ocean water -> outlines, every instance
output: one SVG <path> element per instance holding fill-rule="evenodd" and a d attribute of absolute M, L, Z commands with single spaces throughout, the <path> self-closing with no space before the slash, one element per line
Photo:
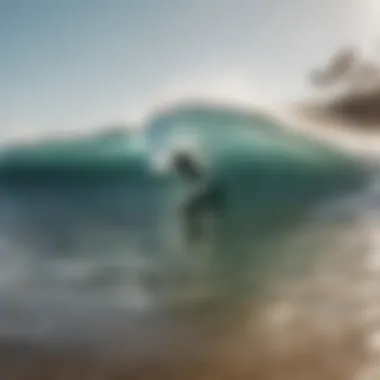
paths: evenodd
<path fill-rule="evenodd" d="M 279 122 L 258 113 L 200 105 L 178 106 L 152 116 L 137 133 L 113 131 L 105 134 L 2 148 L 0 163 L 0 334 L 3 339 L 15 337 L 60 342 L 84 339 L 115 339 L 128 317 L 133 330 L 145 331 L 145 343 L 154 320 L 162 326 L 171 325 L 166 313 L 170 310 L 218 300 L 227 305 L 266 302 L 279 308 L 287 301 L 280 314 L 297 306 L 309 319 L 339 321 L 362 317 L 372 303 L 358 291 L 369 277 L 363 268 L 371 229 L 375 222 L 377 202 L 376 171 L 363 161 L 333 145 L 288 130 Z M 226 207 L 216 217 L 211 213 L 205 214 L 207 233 L 197 246 L 188 247 L 184 239 L 184 225 L 180 204 L 186 196 L 187 187 L 174 172 L 157 168 L 177 146 L 196 150 L 208 176 L 219 181 L 227 196 Z"/>

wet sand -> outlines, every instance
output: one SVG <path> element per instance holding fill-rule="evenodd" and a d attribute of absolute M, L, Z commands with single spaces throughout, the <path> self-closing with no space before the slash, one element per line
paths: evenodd
<path fill-rule="evenodd" d="M 356 379 L 355 375 L 365 365 L 368 358 L 364 345 L 363 332 L 360 327 L 348 324 L 333 333 L 321 329 L 305 318 L 294 318 L 285 322 L 274 322 L 274 315 L 270 316 L 262 305 L 246 307 L 221 309 L 214 305 L 196 309 L 179 310 L 159 316 L 140 317 L 133 321 L 125 320 L 125 328 L 120 328 L 120 333 L 106 339 L 99 337 L 92 341 L 82 342 L 74 337 L 61 341 L 43 341 L 21 338 L 4 338 L 0 347 L 0 378 L 10 380 L 119 380 L 124 379 L 141 380 L 170 379 L 193 380 L 250 380 L 254 379 L 277 380 L 341 380 Z"/>

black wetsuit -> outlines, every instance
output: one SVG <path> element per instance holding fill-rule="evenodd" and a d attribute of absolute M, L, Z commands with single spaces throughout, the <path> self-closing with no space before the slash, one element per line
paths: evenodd
<path fill-rule="evenodd" d="M 215 180 L 207 181 L 201 169 L 196 160 L 189 155 L 183 153 L 177 154 L 174 158 L 174 166 L 179 174 L 195 185 L 194 189 L 185 201 L 182 210 L 186 223 L 186 230 L 188 242 L 191 243 L 201 238 L 203 233 L 204 212 L 209 211 L 217 218 L 225 205 L 225 195 L 222 186 Z"/>

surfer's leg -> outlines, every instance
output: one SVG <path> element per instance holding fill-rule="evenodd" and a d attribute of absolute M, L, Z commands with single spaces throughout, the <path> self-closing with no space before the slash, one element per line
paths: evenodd
<path fill-rule="evenodd" d="M 202 237 L 203 230 L 202 221 L 202 217 L 204 213 L 207 199 L 207 191 L 198 189 L 192 193 L 184 203 L 183 212 L 185 218 L 187 242 L 191 244 L 192 243 L 198 240 Z"/>
<path fill-rule="evenodd" d="M 184 214 L 187 225 L 188 232 L 190 240 L 198 239 L 204 231 L 206 220 L 206 214 L 211 213 L 213 218 L 215 221 L 223 216 L 226 210 L 226 199 L 223 187 L 217 183 L 210 183 L 205 186 L 200 187 L 189 196 L 184 205 Z"/>

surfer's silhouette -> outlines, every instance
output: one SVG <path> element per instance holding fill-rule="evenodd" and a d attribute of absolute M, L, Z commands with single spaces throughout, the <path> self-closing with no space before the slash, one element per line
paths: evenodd
<path fill-rule="evenodd" d="M 224 209 L 225 197 L 223 186 L 219 182 L 214 179 L 208 179 L 205 171 L 202 167 L 198 158 L 190 152 L 182 151 L 175 153 L 172 157 L 172 164 L 177 173 L 181 175 L 191 185 L 192 189 L 182 205 L 182 211 L 185 222 L 185 230 L 187 242 L 191 244 L 201 240 L 204 236 L 206 232 L 205 221 L 206 212 L 210 212 L 214 219 L 220 217 L 220 212 Z"/>

